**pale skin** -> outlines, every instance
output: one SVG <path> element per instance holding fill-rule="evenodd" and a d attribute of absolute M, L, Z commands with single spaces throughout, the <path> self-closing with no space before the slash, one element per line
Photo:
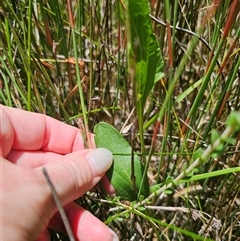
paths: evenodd
<path fill-rule="evenodd" d="M 112 158 L 106 151 L 85 149 L 81 133 L 77 128 L 68 125 L 41 114 L 37 114 L 7 107 L 0 105 L 0 173 L 1 181 L 0 185 L 1 191 L 0 196 L 1 200 L 0 215 L 0 239 L 6 241 L 19 240 L 17 241 L 36 240 L 49 240 L 49 235 L 47 227 L 64 232 L 64 227 L 58 212 L 48 185 L 42 171 L 42 167 L 45 166 L 52 181 L 55 187 L 66 212 L 76 240 L 86 241 L 97 240 L 109 241 L 117 239 L 107 227 L 99 220 L 90 213 L 72 201 L 75 200 L 91 189 L 98 183 L 112 163 Z M 105 177 L 104 182 L 105 189 L 109 192 L 113 191 Z M 98 165 L 96 156 L 102 160 L 101 169 Z"/>

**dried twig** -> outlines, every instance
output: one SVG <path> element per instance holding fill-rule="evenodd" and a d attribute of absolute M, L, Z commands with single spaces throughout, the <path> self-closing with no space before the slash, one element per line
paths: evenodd
<path fill-rule="evenodd" d="M 58 209 L 64 225 L 66 229 L 68 236 L 70 240 L 71 241 L 75 241 L 71 227 L 68 219 L 62 205 L 58 195 L 54 186 L 49 176 L 46 168 L 44 166 L 42 170 L 42 171 L 44 175 L 51 190 L 51 192 L 55 202 Z"/>

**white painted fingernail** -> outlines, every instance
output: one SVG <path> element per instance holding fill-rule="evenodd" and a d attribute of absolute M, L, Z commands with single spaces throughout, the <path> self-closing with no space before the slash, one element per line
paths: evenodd
<path fill-rule="evenodd" d="M 105 173 L 110 167 L 112 165 L 113 157 L 112 153 L 107 149 L 103 148 L 97 148 L 88 153 L 85 157 L 89 164 L 95 176 L 99 176 Z"/>

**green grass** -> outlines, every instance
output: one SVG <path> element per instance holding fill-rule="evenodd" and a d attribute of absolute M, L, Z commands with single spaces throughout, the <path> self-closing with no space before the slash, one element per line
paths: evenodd
<path fill-rule="evenodd" d="M 239 111 L 240 104 L 240 47 L 239 43 L 240 31 L 239 0 L 213 1 L 149 1 L 150 16 L 148 21 L 152 26 L 164 64 L 162 71 L 150 85 L 152 86 L 141 104 L 136 97 L 139 92 L 134 73 L 138 62 L 129 53 L 128 45 L 130 40 L 128 37 L 132 22 L 126 19 L 128 3 L 121 1 L 69 1 L 70 6 L 64 1 L 12 1 L 2 0 L 0 6 L 0 103 L 18 108 L 45 114 L 72 125 L 77 125 L 78 119 L 82 119 L 87 134 L 100 121 L 108 122 L 120 130 L 134 122 L 137 115 L 138 124 L 123 134 L 145 163 L 149 183 L 153 193 L 142 202 L 127 203 L 119 197 L 109 198 L 101 194 L 88 193 L 78 201 L 82 205 L 104 221 L 119 234 L 121 240 L 160 240 L 236 240 L 240 235 L 239 223 L 240 215 L 240 182 L 239 173 L 240 147 L 239 130 L 236 129 L 237 124 L 230 124 L 231 132 L 224 141 L 212 149 L 212 145 L 217 141 L 222 141 L 221 135 L 227 127 L 227 118 L 233 110 Z M 201 158 L 209 147 L 213 152 Z M 148 85 L 148 79 L 138 74 Z M 143 76 L 150 76 L 145 71 Z M 143 51 L 141 45 L 139 51 Z"/>

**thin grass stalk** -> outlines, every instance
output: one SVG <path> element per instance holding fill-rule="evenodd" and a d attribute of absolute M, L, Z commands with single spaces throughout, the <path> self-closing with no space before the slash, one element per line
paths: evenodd
<path fill-rule="evenodd" d="M 85 23 L 84 18 L 85 18 L 84 11 L 84 5 L 85 1 L 84 0 L 80 0 L 79 3 L 79 8 L 78 10 L 79 14 L 78 14 L 80 34 L 79 35 L 79 41 L 80 57 L 83 58 L 84 56 L 84 37 L 82 33 L 82 30 L 84 26 L 84 21 Z"/>
<path fill-rule="evenodd" d="M 0 98 L 2 101 L 4 105 L 8 105 L 8 101 L 5 97 L 3 92 L 0 88 Z"/>
<path fill-rule="evenodd" d="M 161 109 L 158 114 L 153 116 L 149 121 L 144 124 L 144 129 L 147 129 L 151 124 L 155 122 L 157 118 L 158 118 L 161 122 L 168 105 L 168 102 L 171 100 L 174 89 L 186 65 L 189 61 L 189 55 L 190 57 L 192 53 L 196 46 L 199 41 L 199 38 L 195 36 L 193 36 L 191 40 L 188 48 L 186 52 L 182 58 L 178 67 L 174 74 L 173 79 L 168 88 L 167 94 L 165 98 Z M 201 29 L 199 33 L 203 31 L 203 29 Z"/>
<path fill-rule="evenodd" d="M 238 0 L 233 0 L 233 1 L 230 7 L 230 11 L 228 15 L 228 17 L 226 23 L 224 27 L 223 34 L 223 38 L 225 39 L 227 38 L 229 33 L 232 28 L 233 24 L 234 24 L 238 14 L 240 10 L 240 1 Z"/>
<path fill-rule="evenodd" d="M 140 100 L 136 100 L 136 107 L 138 119 L 138 125 L 139 131 L 140 145 L 142 156 L 142 161 L 145 167 L 146 170 L 148 165 L 146 161 L 146 156 L 144 155 L 145 151 L 144 133 L 143 124 L 143 110 L 142 101 Z M 135 89 L 135 98 L 139 98 L 137 96 L 138 91 L 136 87 Z M 141 186 L 139 192 L 138 197 L 140 197 L 140 194 Z M 143 179 L 142 182 L 141 184 L 143 184 Z M 133 162 L 132 163 L 133 165 Z"/>
<path fill-rule="evenodd" d="M 75 61 L 75 66 L 76 70 L 77 80 L 79 91 L 81 107 L 83 115 L 85 131 L 84 133 L 85 135 L 87 147 L 91 149 L 92 147 L 92 145 L 89 130 L 88 125 L 87 112 L 86 110 L 84 98 L 82 86 L 78 61 Z M 73 16 L 72 7 L 70 0 L 67 0 L 68 9 L 70 26 L 71 28 L 73 44 L 74 52 L 74 56 L 76 60 L 78 60 L 78 56 L 76 38 L 75 33 Z"/>
<path fill-rule="evenodd" d="M 66 110 L 60 97 L 58 94 L 53 82 L 52 81 L 49 75 L 46 70 L 43 66 L 36 63 L 36 65 L 40 71 L 43 75 L 46 81 L 48 86 L 49 86 L 52 91 L 53 96 L 55 96 L 58 104 L 60 106 L 62 110 L 64 115 L 64 119 L 68 121 L 69 121 L 69 115 Z"/>
<path fill-rule="evenodd" d="M 120 84 L 121 70 L 121 47 L 122 49 L 121 42 L 121 22 L 120 7 L 120 3 L 121 2 L 117 1 L 117 9 L 118 17 L 117 15 L 118 21 L 118 40 L 117 59 L 117 72 L 116 89 L 116 94 L 113 106 L 116 107 L 117 107 L 118 103 L 119 92 L 120 88 L 119 89 Z M 115 116 L 115 109 L 113 112 Z"/>
<path fill-rule="evenodd" d="M 173 23 L 172 36 L 172 49 L 174 50 L 175 48 L 175 42 L 176 30 L 176 26 L 178 19 L 179 10 L 179 6 L 178 1 L 175 0 L 174 3 L 173 19 Z M 174 52 L 173 50 L 172 53 L 172 57 L 174 60 Z"/>
<path fill-rule="evenodd" d="M 231 27 L 229 23 L 229 22 L 233 23 L 233 19 L 237 18 L 236 17 L 236 13 L 234 11 L 235 15 L 233 14 L 231 15 L 232 12 L 234 12 L 230 10 L 230 13 L 228 17 L 227 22 L 224 29 L 223 39 L 226 39 L 227 34 L 226 33 L 226 32 L 229 33 Z M 218 78 L 217 78 L 214 83 L 214 85 L 211 91 L 212 92 L 214 88 L 214 86 L 216 86 Z M 210 124 L 211 123 L 213 122 L 213 117 L 214 119 L 215 115 L 212 115 L 211 116 Z M 211 126 L 210 126 L 209 124 L 207 129 L 208 129 L 209 131 Z M 211 97 L 209 96 L 207 100 L 205 106 L 208 102 L 208 99 Z M 218 104 L 216 108 L 219 108 L 220 107 Z M 216 115 L 217 110 L 215 108 L 215 113 Z M 205 136 L 204 136 L 206 139 L 206 133 L 205 131 Z M 232 8 L 234 4 L 231 6 L 231 10 Z M 237 33 L 238 36 L 240 34 L 238 33 Z M 222 96 L 223 96 L 222 92 L 221 95 Z M 220 103 L 219 100 L 218 103 Z M 217 57 L 216 55 L 216 57 L 215 60 Z M 239 32 L 239 30 L 237 31 Z M 217 39 L 216 37 L 215 39 Z M 213 71 L 213 68 L 212 69 Z M 210 73 L 211 75 L 211 72 Z M 200 121 L 200 118 L 199 119 Z"/>
<path fill-rule="evenodd" d="M 2 88 L 0 88 L 0 92 L 1 98 L 3 101 L 5 105 L 12 107 L 11 93 L 9 88 L 6 76 L 3 74 L 1 70 L 0 71 L 3 81 L 4 85 L 6 89 L 6 94 L 7 98 L 6 99 L 2 90 Z"/>
<path fill-rule="evenodd" d="M 17 30 L 12 24 L 10 19 L 6 16 L 5 17 L 7 20 L 11 29 L 11 32 L 16 43 L 17 48 L 20 54 L 20 55 L 25 73 L 30 74 L 28 75 L 32 76 L 32 72 L 28 63 L 28 57 L 26 57 L 26 54 L 22 45 L 22 41 L 22 39 L 19 39 L 19 36 L 17 32 L 16 33 Z M 19 79 L 19 74 L 17 74 L 17 78 L 15 80 L 15 78 L 10 72 L 7 66 L 6 68 L 8 75 L 12 77 L 11 78 L 13 81 L 14 85 L 19 92 L 20 90 L 20 94 L 23 99 L 25 104 L 28 106 L 29 106 L 29 100 L 28 94 L 24 89 L 24 87 L 22 83 L 22 80 Z M 11 59 L 9 61 L 8 53 L 4 48 L 3 50 L 6 54 L 9 63 L 13 73 L 15 72 L 18 73 L 18 70 L 15 70 L 16 66 Z M 33 100 L 31 99 L 30 99 L 31 102 Z M 30 104 L 30 105 L 31 106 L 33 103 Z M 25 43 L 23 43 L 23 44 L 27 44 Z M 11 11 L 11 6 L 10 9 Z"/>
<path fill-rule="evenodd" d="M 10 27 L 11 27 L 10 22 L 10 20 L 14 20 L 17 22 L 15 23 L 21 30 L 23 35 L 25 36 L 25 31 L 24 31 L 25 29 L 23 28 L 24 26 L 21 22 L 18 15 L 16 13 L 12 7 L 11 3 L 8 1 L 2 1 L 1 0 L 0 5 L 3 10 L 3 13 L 2 13 L 5 18 L 6 19 L 7 19 L 9 26 Z M 19 9 L 19 12 L 22 13 L 21 9 Z M 25 41 L 22 42 L 25 43 Z M 6 14 L 9 13 L 8 15 Z M 25 37 L 24 40 L 26 39 Z"/>
<path fill-rule="evenodd" d="M 23 34 L 23 44 L 24 44 L 23 48 L 26 50 L 27 50 L 28 36 L 28 32 L 25 30 L 27 30 L 27 26 L 25 25 L 26 17 L 24 16 L 25 14 L 26 8 L 27 10 L 27 14 L 28 12 L 28 8 L 27 3 L 28 5 L 29 1 L 27 1 L 22 5 L 23 4 L 19 4 L 20 8 L 20 21 L 22 26 Z M 24 23 L 24 24 L 21 23 L 25 22 Z M 17 26 L 16 24 L 15 26 Z M 28 19 L 27 20 L 28 22 Z"/>
<path fill-rule="evenodd" d="M 51 32 L 50 28 L 49 23 L 52 19 L 51 16 L 49 16 L 46 4 L 42 1 L 44 0 L 39 0 L 38 5 L 39 6 L 38 13 L 39 19 L 34 21 L 42 22 L 43 24 L 42 29 L 41 26 L 37 25 L 38 31 L 40 33 L 40 37 L 39 42 L 40 40 L 39 46 L 41 46 L 41 55 L 45 57 L 43 58 L 47 58 L 47 54 L 49 50 L 49 47 L 53 47 L 53 41 Z M 43 31 L 46 34 L 42 35 Z"/>
<path fill-rule="evenodd" d="M 212 85 L 211 90 L 208 86 L 209 90 L 209 94 L 206 98 L 206 100 L 203 106 L 203 109 L 211 111 L 211 117 L 209 118 L 213 119 L 215 118 L 218 110 L 217 107 L 218 109 L 217 104 L 215 107 L 213 111 L 213 107 L 214 103 L 212 103 L 214 97 L 214 93 L 219 90 L 215 89 L 219 86 L 220 82 L 220 74 L 217 74 Z M 195 120 L 195 125 L 198 126 L 199 126 L 204 115 L 206 115 L 205 111 L 202 111 L 198 113 L 198 117 L 196 121 Z M 225 94 L 227 84 L 228 83 L 224 84 L 223 89 L 221 92 L 219 97 L 223 96 L 223 94 Z M 204 137 L 203 140 L 205 140 Z M 218 102 L 219 104 L 219 101 Z"/>
<path fill-rule="evenodd" d="M 223 39 L 221 39 L 215 54 L 207 72 L 202 82 L 202 84 L 196 97 L 189 112 L 188 117 L 190 120 L 190 125 L 195 122 L 196 117 L 196 113 L 199 106 L 202 101 L 203 97 L 211 76 L 215 67 L 217 60 L 221 52 L 223 44 L 224 44 L 225 40 Z"/>
<path fill-rule="evenodd" d="M 66 58 L 68 55 L 68 51 L 67 42 L 66 42 L 67 40 L 64 33 L 65 33 L 64 29 L 64 25 L 62 21 L 61 10 L 61 8 L 59 4 L 61 3 L 64 4 L 60 1 L 51 0 L 49 1 L 48 2 L 50 6 L 52 12 L 53 10 L 54 16 L 54 21 L 56 25 L 57 31 L 57 39 L 61 40 L 60 49 L 63 53 L 63 54 Z"/>
<path fill-rule="evenodd" d="M 218 71 L 218 74 L 223 72 L 224 69 L 229 61 L 234 50 L 237 45 L 240 33 L 240 28 L 239 28 L 237 33 L 236 36 L 236 37 L 228 50 L 220 67 Z"/>
<path fill-rule="evenodd" d="M 10 29 L 8 30 L 12 33 L 12 37 L 15 41 L 19 49 L 19 51 L 22 51 L 20 56 L 24 56 L 26 55 L 21 55 L 23 54 L 25 53 L 24 48 L 23 50 L 22 44 L 26 45 L 24 39 L 20 39 L 17 33 L 17 30 L 20 30 L 24 32 L 24 29 L 18 29 L 15 27 L 18 23 L 21 27 L 22 26 L 21 22 L 15 13 L 12 9 L 13 8 L 9 7 L 8 10 L 10 10 L 11 14 L 5 14 L 5 11 L 7 11 L 4 7 L 4 13 L 3 15 L 5 19 L 5 22 L 7 22 Z M 12 24 L 13 20 L 9 17 L 12 16 L 16 17 L 16 20 L 14 17 L 14 25 Z M 24 62 L 25 65 L 27 63 L 23 57 L 22 59 Z M 11 40 L 9 38 L 9 44 L 12 46 Z M 27 68 L 24 65 L 25 69 Z M 5 51 L 5 49 L 2 50 Z M 12 62 L 9 63 L 13 63 L 13 61 Z M 13 60 L 12 58 L 10 59 Z M 23 34 L 24 36 L 24 33 Z"/>
<path fill-rule="evenodd" d="M 222 103 L 225 95 L 230 92 L 240 67 L 240 58 L 238 58 L 237 62 L 234 66 L 234 68 L 231 74 L 229 79 L 225 85 L 224 84 L 224 89 L 221 93 L 218 100 L 217 104 L 214 110 L 213 114 L 212 114 L 207 126 L 203 135 L 203 140 L 205 140 L 209 132 L 212 127 L 213 122 L 216 117 Z"/>
<path fill-rule="evenodd" d="M 173 64 L 174 60 L 175 46 L 176 39 L 175 39 L 177 34 L 176 31 L 176 26 L 178 19 L 179 9 L 179 5 L 178 1 L 175 0 L 174 2 L 173 11 L 173 27 L 171 32 L 170 27 L 171 26 L 167 26 L 169 33 L 172 35 L 171 40 L 171 45 L 172 49 L 171 54 L 172 57 L 171 64 L 169 60 L 170 67 L 171 65 L 170 71 L 169 84 L 169 86 L 173 79 L 173 73 L 174 69 Z M 169 115 L 169 119 L 170 117 L 170 112 L 171 110 L 174 114 L 174 118 L 175 118 L 178 125 L 179 130 L 181 131 L 180 124 L 177 118 L 177 115 L 175 111 L 172 106 L 172 101 L 171 103 L 171 107 L 170 105 L 168 109 Z M 168 175 L 173 176 L 173 172 L 174 173 L 176 168 L 178 167 L 175 164 Z M 177 147 L 178 143 L 173 148 L 172 153 L 169 154 L 169 158 L 171 159 L 175 149 Z M 167 167 L 163 177 L 164 179 L 164 181 L 167 177 L 168 164 Z M 167 145 L 167 138 L 165 141 Z M 168 140 L 170 141 L 171 144 L 172 142 L 172 140 Z M 170 139 L 171 137 L 173 135 L 170 135 Z M 157 170 L 160 171 L 160 169 Z M 170 123 L 170 118 L 169 121 Z M 170 25 L 170 22 L 169 23 Z M 163 160 L 162 161 L 163 163 Z M 161 169 L 161 166 L 160 167 Z"/>
<path fill-rule="evenodd" d="M 32 32 L 32 0 L 29 0 L 28 3 L 28 24 L 27 41 L 27 58 L 28 68 L 31 69 L 31 52 L 32 38 L 31 40 Z M 27 90 L 28 96 L 27 105 L 28 111 L 31 111 L 32 107 L 31 106 L 31 82 L 32 76 L 30 71 L 27 71 Z"/>
<path fill-rule="evenodd" d="M 229 5 L 228 1 L 220 0 L 217 7 L 215 17 L 215 21 L 213 31 L 211 34 L 210 27 L 209 25 L 209 32 L 210 30 L 209 36 L 209 40 L 212 47 L 212 51 L 216 50 L 215 49 L 216 44 L 218 40 L 219 36 L 221 32 L 219 30 L 219 26 L 222 26 L 224 21 L 224 17 L 226 17 L 222 14 L 226 12 L 227 8 Z M 210 22 L 210 19 L 209 20 Z"/>
<path fill-rule="evenodd" d="M 37 82 L 36 84 L 35 78 L 35 76 L 32 82 L 33 90 L 34 95 L 36 98 L 36 104 L 38 108 L 38 112 L 46 114 L 46 112 L 42 102 L 41 95 L 39 92 Z M 37 81 L 39 81 L 38 79 Z"/>
<path fill-rule="evenodd" d="M 8 77 L 10 78 L 14 85 L 14 86 L 17 90 L 17 91 L 23 100 L 26 105 L 27 103 L 27 99 L 26 92 L 23 88 L 21 84 L 20 85 L 10 71 L 2 57 L 3 56 L 0 56 L 0 60 L 3 68 L 6 72 Z"/>
<path fill-rule="evenodd" d="M 89 85 L 89 92 L 88 101 L 90 104 L 91 100 L 93 91 L 93 78 L 94 74 L 93 65 L 93 49 L 94 31 L 94 12 L 93 6 L 95 2 L 92 0 L 90 0 L 90 26 L 89 35 L 90 47 L 89 45 L 90 51 L 90 62 Z M 89 109 L 88 111 L 90 111 Z"/>
<path fill-rule="evenodd" d="M 13 58 L 11 48 L 11 35 L 9 29 L 10 31 L 9 24 L 6 18 L 5 19 L 5 26 L 4 24 L 5 28 L 5 35 L 7 43 L 7 46 L 9 59 L 11 62 L 12 64 L 13 62 Z"/>
<path fill-rule="evenodd" d="M 11 95 L 11 94 L 7 80 L 7 79 L 2 70 L 4 70 L 4 67 L 1 71 L 0 69 L 0 73 L 2 77 L 4 85 L 6 89 L 6 99 L 2 90 L 2 86 L 1 85 L 0 92 L 1 98 L 3 101 L 5 105 L 12 106 Z M 4 26 L 3 26 L 5 30 L 5 34 L 7 45 L 7 50 L 9 51 L 6 51 L 7 57 L 8 57 L 10 62 L 13 63 L 13 60 L 11 48 L 10 49 L 11 43 L 11 37 L 9 29 L 9 25 L 7 20 L 5 17 L 4 22 Z M 2 39 L 0 39 L 2 45 L 3 47 L 3 44 Z M 3 61 L 2 58 L 1 60 Z"/>
<path fill-rule="evenodd" d="M 166 26 L 167 40 L 168 60 L 169 73 L 168 78 L 168 87 L 171 85 L 173 77 L 173 52 L 174 40 L 172 37 L 172 35 L 170 27 L 170 18 L 171 20 L 170 12 L 170 8 L 169 1 L 165 0 L 164 9 L 165 14 L 166 18 Z M 167 106 L 165 114 L 164 123 L 164 129 L 163 131 L 164 133 L 161 148 L 160 160 L 159 163 L 157 172 L 158 172 L 157 182 L 159 182 L 160 173 L 162 166 L 163 161 L 165 157 L 164 153 L 166 149 L 167 145 L 167 140 L 169 135 L 171 114 L 172 102 L 171 98 L 170 96 Z M 161 122 L 161 116 L 160 115 L 157 122 Z M 165 174 L 163 178 L 165 179 Z M 166 170 L 168 169 L 167 167 Z"/>

